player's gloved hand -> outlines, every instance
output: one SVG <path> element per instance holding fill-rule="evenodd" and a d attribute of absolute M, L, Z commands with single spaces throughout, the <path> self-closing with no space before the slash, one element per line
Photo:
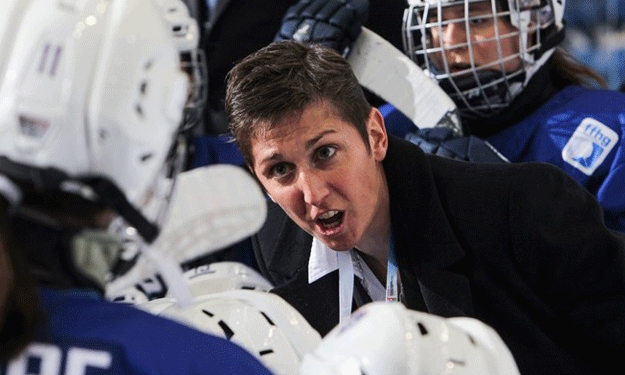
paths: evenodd
<path fill-rule="evenodd" d="M 415 132 L 408 132 L 404 138 L 417 145 L 426 153 L 433 154 L 448 158 L 473 162 L 487 162 L 494 163 L 508 162 L 508 160 L 502 155 L 491 145 L 488 142 L 474 136 L 455 136 L 452 129 L 443 127 L 420 129 Z"/>
<path fill-rule="evenodd" d="M 289 7 L 282 20 L 281 28 L 275 37 L 273 41 L 292 40 L 304 43 L 317 43 L 332 48 L 347 57 L 354 42 L 361 33 L 362 25 L 367 19 L 369 4 L 368 0 L 301 0 L 295 4 Z"/>

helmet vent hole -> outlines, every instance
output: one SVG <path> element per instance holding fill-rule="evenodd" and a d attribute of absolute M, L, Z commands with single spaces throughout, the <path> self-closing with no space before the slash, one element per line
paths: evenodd
<path fill-rule="evenodd" d="M 267 349 L 265 350 L 259 351 L 259 355 L 262 356 L 273 353 L 274 351 L 271 349 Z"/>
<path fill-rule="evenodd" d="M 144 114 L 141 106 L 138 102 L 135 107 L 135 110 L 140 117 L 143 117 Z"/>
<path fill-rule="evenodd" d="M 225 337 L 226 337 L 229 341 L 234 334 L 234 333 L 230 327 L 222 320 L 220 320 L 218 324 L 222 329 L 224 332 Z"/>
<path fill-rule="evenodd" d="M 274 322 L 263 312 L 261 312 L 261 313 L 266 320 L 267 320 L 270 325 L 275 326 Z"/>
<path fill-rule="evenodd" d="M 428 331 L 424 325 L 420 322 L 419 323 L 418 321 L 417 326 L 419 329 L 420 333 L 424 336 L 428 334 Z"/>
<path fill-rule="evenodd" d="M 176 25 L 172 26 L 172 31 L 173 35 L 182 37 L 186 35 L 188 31 L 187 27 L 186 27 L 183 25 Z"/>
<path fill-rule="evenodd" d="M 472 345 L 477 346 L 477 342 L 475 340 L 472 336 L 468 334 L 467 337 L 468 335 L 469 341 L 470 341 Z"/>
<path fill-rule="evenodd" d="M 146 81 L 143 81 L 140 86 L 140 91 L 142 95 L 145 95 L 147 91 L 147 85 L 148 85 Z"/>
<path fill-rule="evenodd" d="M 140 160 L 143 162 L 144 162 L 150 159 L 151 157 L 152 159 L 153 154 L 151 153 L 147 153 L 149 154 L 145 154 L 141 156 Z"/>
<path fill-rule="evenodd" d="M 206 315 L 210 317 L 214 317 L 214 314 L 204 309 L 201 311 Z"/>

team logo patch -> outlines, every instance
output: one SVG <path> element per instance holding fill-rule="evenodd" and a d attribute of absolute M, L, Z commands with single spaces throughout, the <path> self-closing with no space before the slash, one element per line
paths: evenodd
<path fill-rule="evenodd" d="M 610 152 L 618 142 L 618 134 L 607 126 L 596 120 L 591 118 L 585 118 L 580 124 L 570 138 L 562 151 L 562 159 L 588 176 L 592 174 L 605 159 Z"/>

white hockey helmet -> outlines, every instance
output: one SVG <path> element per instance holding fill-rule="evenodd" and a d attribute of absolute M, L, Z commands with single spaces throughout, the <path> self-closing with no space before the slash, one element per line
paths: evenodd
<path fill-rule="evenodd" d="M 547 61 L 564 37 L 563 17 L 565 0 L 408 0 L 409 7 L 405 11 L 403 23 L 403 37 L 405 53 L 433 76 L 456 103 L 463 118 L 472 119 L 490 116 L 509 106 L 512 100 L 523 90 L 534 73 Z M 477 62 L 474 48 L 477 44 L 495 42 L 492 48 L 497 56 L 493 61 Z M 508 38 L 518 43 L 518 54 L 504 55 L 501 41 Z M 511 33 L 503 33 L 494 21 L 502 18 L 516 29 Z M 463 34 L 445 44 L 444 35 L 451 25 L 455 28 L 453 32 Z M 492 26 L 492 37 L 481 36 L 477 30 L 486 23 Z M 520 68 L 506 72 L 505 63 L 515 60 L 520 61 Z M 451 7 L 458 9 L 451 16 L 443 18 L 446 10 Z M 451 60 L 453 54 L 464 55 L 460 63 Z"/>
<path fill-rule="evenodd" d="M 167 205 L 150 203 L 153 197 L 162 197 L 160 180 L 180 169 L 185 152 L 185 144 L 179 136 L 185 107 L 198 107 L 189 101 L 200 97 L 190 82 L 198 76 L 187 72 L 180 62 L 196 48 L 199 36 L 197 24 L 180 0 L 6 0 L 0 16 L 0 130 L 0 172 L 13 180 L 29 184 L 38 190 L 59 190 L 101 203 L 117 212 L 150 243 L 158 235 L 159 219 Z M 150 214 L 143 209 L 149 205 L 154 209 Z"/>
<path fill-rule="evenodd" d="M 216 262 L 190 269 L 184 273 L 193 294 L 197 297 L 209 294 L 233 290 L 254 290 L 267 292 L 274 286 L 256 271 L 250 267 L 242 263 L 236 262 L 225 262 Z"/>
<path fill-rule="evenodd" d="M 150 313 L 156 315 L 160 316 L 164 310 L 168 309 L 172 306 L 176 305 L 176 299 L 169 297 L 165 297 L 161 298 L 155 299 L 152 300 L 135 304 L 135 307 Z M 135 301 L 130 301 L 118 300 L 117 302 L 125 303 L 134 304 Z"/>
<path fill-rule="evenodd" d="M 211 294 L 234 290 L 253 290 L 267 292 L 274 286 L 256 271 L 247 265 L 236 262 L 215 262 L 190 269 L 183 273 L 184 280 L 187 284 L 193 297 L 200 297 Z M 136 305 L 159 299 L 176 297 L 168 288 L 162 277 L 158 273 L 147 277 L 143 277 L 132 275 L 137 281 L 134 285 L 116 288 L 115 282 L 106 285 L 105 292 L 105 297 L 111 301 Z"/>
<path fill-rule="evenodd" d="M 446 318 L 406 309 L 401 303 L 374 302 L 364 306 L 352 314 L 347 323 L 334 329 L 324 337 L 321 343 L 313 353 L 304 357 L 299 375 L 387 375 L 433 375 L 437 374 L 494 375 L 519 374 L 516 364 L 508 348 L 494 330 L 480 321 L 470 318 Z"/>
<path fill-rule="evenodd" d="M 165 299 L 161 305 L 156 299 L 148 303 L 147 311 L 158 311 L 158 315 L 170 318 L 205 332 L 225 338 L 239 345 L 255 356 L 276 375 L 288 375 L 296 373 L 305 354 L 312 352 L 321 341 L 321 337 L 295 309 L 280 297 L 274 294 L 260 291 L 244 290 L 233 290 L 225 292 L 204 295 L 196 299 L 192 306 L 180 307 L 173 302 L 163 309 L 160 308 L 170 302 Z"/>

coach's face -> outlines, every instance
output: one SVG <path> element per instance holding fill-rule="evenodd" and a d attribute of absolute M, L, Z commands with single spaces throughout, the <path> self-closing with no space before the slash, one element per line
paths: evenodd
<path fill-rule="evenodd" d="M 355 127 L 337 116 L 331 105 L 324 101 L 310 104 L 300 116 L 290 116 L 280 121 L 278 125 L 262 135 L 252 139 L 251 148 L 253 162 L 252 169 L 272 199 L 303 229 L 325 243 L 329 247 L 335 250 L 346 250 L 357 246 L 379 227 L 387 224 L 388 193 L 385 176 L 381 163 L 386 154 L 388 141 L 382 117 L 377 109 L 372 108 L 367 120 L 368 148 Z"/>

